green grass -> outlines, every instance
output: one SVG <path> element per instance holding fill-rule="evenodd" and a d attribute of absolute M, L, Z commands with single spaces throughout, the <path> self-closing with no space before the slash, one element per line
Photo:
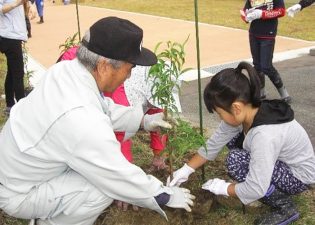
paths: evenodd
<path fill-rule="evenodd" d="M 173 1 L 167 0 L 126 0 L 122 1 L 118 0 L 108 0 L 104 1 L 98 0 L 81 0 L 81 4 L 84 4 L 93 6 L 120 10 L 124 11 L 135 12 L 173 18 L 194 21 L 194 1 L 192 0 Z M 244 29 L 248 29 L 248 24 L 245 24 L 240 18 L 239 11 L 244 5 L 244 0 L 199 0 L 198 3 L 199 21 L 204 23 L 215 24 L 230 27 Z M 306 40 L 315 41 L 315 6 L 311 6 L 298 13 L 293 19 L 286 16 L 280 19 L 279 26 L 278 35 L 302 39 Z M 299 1 L 297 0 L 285 0 L 286 8 Z"/>
<path fill-rule="evenodd" d="M 179 119 L 178 124 L 176 128 L 176 138 L 169 136 L 168 144 L 168 148 L 164 150 L 165 155 L 170 155 L 169 148 L 171 147 L 177 149 L 172 154 L 174 163 L 177 169 L 183 162 L 183 158 L 193 152 L 205 143 L 205 139 L 199 134 L 199 129 L 195 127 L 192 127 L 190 123 L 186 121 Z M 137 165 L 147 164 L 151 159 L 153 155 L 149 147 L 150 141 L 148 132 L 141 132 L 133 138 L 133 152 L 135 156 L 135 161 Z"/>
<path fill-rule="evenodd" d="M 5 94 L 4 93 L 4 82 L 6 74 L 6 59 L 3 54 L 0 54 L 0 129 L 2 127 L 6 120 L 7 119 L 3 112 L 6 106 L 5 104 L 5 100 L 3 99 L 2 99 L 1 95 Z"/>

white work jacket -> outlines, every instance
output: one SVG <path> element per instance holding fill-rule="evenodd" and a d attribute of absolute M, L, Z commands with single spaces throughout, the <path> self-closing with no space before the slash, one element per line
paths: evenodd
<path fill-rule="evenodd" d="M 18 193 L 27 193 L 35 186 L 48 181 L 70 169 L 74 170 L 81 175 L 108 197 L 155 210 L 165 216 L 163 211 L 156 202 L 154 197 L 166 191 L 161 181 L 152 176 L 145 174 L 142 169 L 128 162 L 120 151 L 120 143 L 116 140 L 113 130 L 127 131 L 130 137 L 138 128 L 143 115 L 142 107 L 127 107 L 116 105 L 108 98 L 104 98 L 98 89 L 95 80 L 89 72 L 76 60 L 58 63 L 50 68 L 36 88 L 31 92 L 29 96 L 19 101 L 12 109 L 10 117 L 0 136 L 0 182 L 7 188 Z M 13 135 L 6 135 L 9 131 Z M 7 140 L 11 136 L 13 140 Z"/>

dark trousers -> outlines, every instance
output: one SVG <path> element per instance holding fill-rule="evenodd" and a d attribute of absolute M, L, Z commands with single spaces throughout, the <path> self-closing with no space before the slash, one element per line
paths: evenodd
<path fill-rule="evenodd" d="M 44 1 L 42 0 L 35 0 L 35 2 L 37 10 L 39 17 L 43 17 L 44 3 Z"/>
<path fill-rule="evenodd" d="M 284 85 L 283 84 L 282 80 L 278 72 L 274 67 L 272 63 L 275 43 L 275 39 L 273 38 L 268 39 L 258 38 L 252 35 L 249 35 L 250 46 L 251 54 L 253 59 L 253 63 L 255 68 L 258 73 L 262 73 L 268 76 L 269 78 L 276 88 L 280 88 Z M 265 81 L 261 81 L 262 84 Z"/>
<path fill-rule="evenodd" d="M 14 97 L 18 101 L 25 96 L 24 91 L 24 85 L 23 81 L 24 73 L 24 68 L 22 48 L 22 41 L 20 40 L 9 39 L 0 37 L 0 51 L 5 54 L 7 61 L 7 73 L 5 81 L 5 87 L 6 103 L 8 107 L 12 107 L 15 103 Z"/>

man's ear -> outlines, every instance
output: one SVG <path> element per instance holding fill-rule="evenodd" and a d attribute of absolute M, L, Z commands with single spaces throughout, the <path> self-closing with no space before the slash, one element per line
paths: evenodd
<path fill-rule="evenodd" d="M 231 111 L 234 116 L 235 114 L 235 116 L 240 114 L 242 112 L 243 108 L 243 103 L 236 101 L 237 102 L 233 102 L 231 107 Z"/>
<path fill-rule="evenodd" d="M 96 70 L 96 72 L 99 74 L 104 74 L 104 72 L 105 72 L 109 69 L 108 67 L 109 65 L 106 60 L 102 59 L 97 63 Z"/>

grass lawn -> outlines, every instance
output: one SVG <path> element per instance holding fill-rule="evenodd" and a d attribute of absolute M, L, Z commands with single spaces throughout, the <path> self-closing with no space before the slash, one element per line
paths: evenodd
<path fill-rule="evenodd" d="M 5 101 L 1 96 L 2 95 L 4 94 L 4 82 L 6 74 L 6 60 L 3 54 L 0 54 L 0 129 L 2 127 L 7 118 L 4 115 L 3 110 L 5 109 L 6 105 L 5 106 Z"/>
<path fill-rule="evenodd" d="M 92 6 L 101 7 L 126 11 L 135 12 L 173 18 L 194 21 L 194 0 L 183 0 L 179 1 L 173 0 L 126 0 L 122 1 L 116 0 L 108 0 L 104 1 L 98 0 L 80 0 L 81 4 L 84 4 Z M 240 18 L 239 11 L 244 5 L 244 0 L 199 0 L 198 3 L 199 21 L 205 23 L 214 24 L 243 29 L 248 29 L 248 24 L 245 24 Z M 278 34 L 284 36 L 308 40 L 315 41 L 315 5 L 304 9 L 304 10 L 293 18 L 286 16 L 280 19 Z M 298 0 L 285 0 L 286 7 L 292 6 L 291 5 L 298 2 Z"/>

